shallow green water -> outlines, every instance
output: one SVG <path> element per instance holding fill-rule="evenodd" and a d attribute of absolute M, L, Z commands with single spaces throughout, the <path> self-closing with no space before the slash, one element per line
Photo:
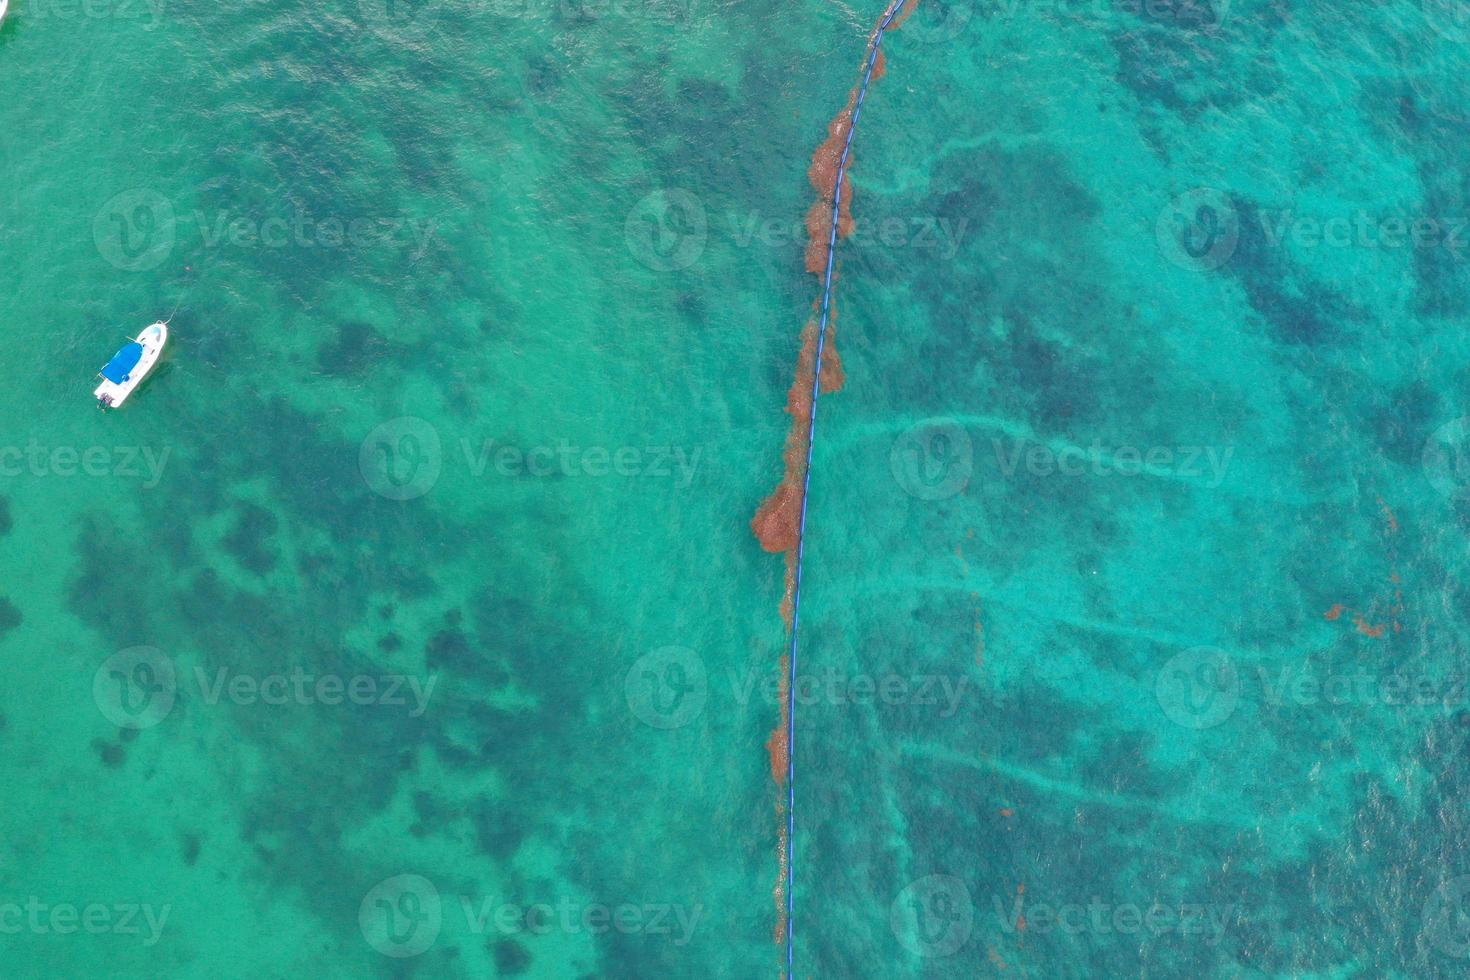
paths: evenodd
<path fill-rule="evenodd" d="M 775 723 L 782 569 L 746 524 L 779 475 L 786 395 L 815 283 L 800 270 L 809 156 L 851 86 L 876 9 L 816 4 L 431 3 L 420 7 L 13 2 L 0 45 L 0 330 L 10 341 L 0 404 L 0 767 L 0 968 L 7 977 L 776 976 L 777 789 L 763 743 Z M 1448 3 L 1158 5 L 920 2 L 866 104 L 852 174 L 859 234 L 843 246 L 837 304 L 847 387 L 822 401 L 802 606 L 804 686 L 799 699 L 796 959 L 800 976 L 1456 976 L 1470 951 L 1465 666 L 1467 332 L 1466 71 L 1470 40 Z M 168 361 L 122 411 L 101 415 L 87 400 L 91 375 L 129 333 L 173 313 Z"/>

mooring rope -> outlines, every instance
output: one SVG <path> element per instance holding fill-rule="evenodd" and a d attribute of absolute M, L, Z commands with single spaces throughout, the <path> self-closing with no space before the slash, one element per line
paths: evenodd
<path fill-rule="evenodd" d="M 785 885 L 787 976 L 794 980 L 794 931 L 795 803 L 795 719 L 800 591 L 808 501 L 823 353 L 829 318 L 835 256 L 842 203 L 842 188 L 851 147 L 868 87 L 875 67 L 884 35 L 893 19 L 908 0 L 894 0 L 877 27 L 870 45 L 863 77 L 839 161 L 834 188 L 832 216 L 814 366 L 806 457 L 797 537 L 792 600 L 792 621 L 788 660 L 787 695 L 787 864 Z"/>

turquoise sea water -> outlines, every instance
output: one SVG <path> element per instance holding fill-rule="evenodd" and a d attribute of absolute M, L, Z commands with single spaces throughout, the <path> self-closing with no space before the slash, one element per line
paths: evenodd
<path fill-rule="evenodd" d="M 390 5 L 14 0 L 0 36 L 0 322 L 7 344 L 0 421 L 0 974 L 9 977 L 747 977 L 780 975 L 785 953 L 775 942 L 780 798 L 764 743 L 779 720 L 782 558 L 762 552 L 747 522 L 780 476 L 786 396 L 816 285 L 801 269 L 810 155 L 848 94 L 879 7 L 829 4 L 508 0 Z M 798 695 L 795 961 L 800 977 L 1450 977 L 1470 963 L 1467 473 L 1468 26 L 1454 2 L 919 2 L 866 103 L 851 176 L 858 231 L 840 250 L 838 339 L 848 383 L 822 401 L 812 483 Z M 122 411 L 100 414 L 88 400 L 92 375 L 128 335 L 173 314 L 167 361 Z"/>

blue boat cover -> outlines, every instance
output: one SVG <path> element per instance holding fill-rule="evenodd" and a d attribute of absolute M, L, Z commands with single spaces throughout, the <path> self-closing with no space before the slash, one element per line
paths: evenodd
<path fill-rule="evenodd" d="M 128 380 L 131 371 L 140 361 L 143 351 L 142 345 L 135 342 L 124 346 L 102 370 L 102 375 L 111 382 L 120 384 Z"/>

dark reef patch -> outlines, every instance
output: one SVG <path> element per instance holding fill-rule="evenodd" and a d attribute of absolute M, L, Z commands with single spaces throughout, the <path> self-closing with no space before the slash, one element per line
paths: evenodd
<path fill-rule="evenodd" d="M 1102 422 L 1101 405 L 1111 404 L 1120 361 L 1141 362 L 1148 352 L 1121 347 L 1124 335 L 1115 325 L 1126 317 L 1089 276 L 1104 261 L 1092 253 L 1088 229 L 1101 213 L 1098 203 L 1054 151 L 1044 148 L 1016 152 L 987 145 L 941 158 L 924 193 L 883 197 L 873 220 L 892 215 L 932 214 L 953 239 L 954 255 L 947 261 L 916 261 L 911 250 L 875 246 L 849 250 L 853 293 L 865 292 L 873 282 L 906 281 L 934 326 L 917 356 L 879 349 L 876 354 L 889 369 L 911 363 L 947 365 L 942 373 L 897 370 L 892 380 L 915 398 L 916 411 L 936 410 L 956 397 L 946 389 L 980 385 L 993 413 L 1027 421 L 1038 431 L 1058 434 Z M 1015 249 L 1014 243 L 1038 236 L 1059 244 L 1051 255 Z M 1154 384 L 1147 371 L 1130 372 L 1134 386 Z M 953 277 L 952 264 L 975 271 L 973 275 Z M 991 257 L 1005 255 L 1005 269 Z"/>
<path fill-rule="evenodd" d="M 258 575 L 264 575 L 277 567 L 278 555 L 270 545 L 279 525 L 277 518 L 270 510 L 248 502 L 243 505 L 233 528 L 223 541 L 224 547 L 245 568 Z"/>
<path fill-rule="evenodd" d="M 6 597 L 0 594 L 0 640 L 7 633 L 21 624 L 23 620 L 22 612 Z"/>
<path fill-rule="evenodd" d="M 254 388 L 248 401 L 200 396 L 175 439 L 191 458 L 170 472 L 171 494 L 137 495 L 138 520 L 94 517 L 78 533 L 68 608 L 107 650 L 152 641 L 187 669 L 355 674 L 418 670 L 413 655 L 423 646 L 443 680 L 421 720 L 381 706 L 267 710 L 224 702 L 192 716 L 223 751 L 206 759 L 240 780 L 219 804 L 243 839 L 244 864 L 226 870 L 258 893 L 281 896 L 318 915 L 323 948 L 362 951 L 357 904 L 374 884 L 401 870 L 405 853 L 364 840 L 363 830 L 397 824 L 397 802 L 413 795 L 413 833 L 435 838 L 416 854 L 452 853 L 467 835 L 491 856 L 513 857 L 528 833 L 555 845 L 569 799 L 638 800 L 651 772 L 586 742 L 585 720 L 628 718 L 622 692 L 588 658 L 614 663 L 654 637 L 631 634 L 575 580 L 567 516 L 543 499 L 459 522 L 454 498 L 443 493 L 407 505 L 373 495 L 357 466 L 362 432 L 341 428 L 401 414 L 399 386 L 362 380 L 404 350 L 352 317 L 419 330 L 452 298 L 466 313 L 432 325 L 435 340 L 411 348 L 431 401 L 469 415 L 492 379 L 480 375 L 485 343 L 516 345 L 523 314 L 473 261 L 497 227 L 466 216 L 493 213 L 497 190 L 470 177 L 461 154 L 502 122 L 479 97 L 463 112 L 462 97 L 520 77 L 521 56 L 478 72 L 434 44 L 394 65 L 393 51 L 346 18 L 327 18 L 282 54 L 278 72 L 205 82 L 203 97 L 253 109 L 243 126 L 223 131 L 204 168 L 220 171 L 189 196 L 201 213 L 256 218 L 449 215 L 442 241 L 414 268 L 396 240 L 356 247 L 227 248 L 209 256 L 216 282 L 261 281 L 265 295 L 190 298 L 218 318 L 190 349 L 226 386 Z M 607 20 L 578 18 L 579 44 L 551 37 L 525 77 L 552 105 L 540 115 L 569 129 L 586 92 L 637 90 L 651 143 L 677 142 L 692 174 L 715 166 L 740 189 L 766 183 L 781 143 L 762 131 L 772 119 L 795 132 L 790 106 L 752 115 L 745 93 L 680 89 L 673 115 L 662 110 L 688 72 L 644 72 L 662 58 L 629 39 L 635 70 L 610 78 L 594 69 Z M 599 829 L 576 859 L 548 871 L 543 895 L 566 879 L 573 891 L 614 898 L 630 893 L 627 860 L 642 839 Z M 458 975 L 449 941 L 411 963 L 353 959 L 371 976 Z M 576 133 L 567 172 L 594 174 L 622 166 L 603 132 Z M 203 841 L 165 816 L 156 833 L 168 860 L 194 865 Z M 385 57 L 394 83 L 388 102 L 360 115 L 333 92 L 369 92 Z M 573 183 L 554 175 L 532 195 L 550 225 Z M 255 385 L 224 369 L 252 363 L 284 366 L 281 387 Z M 763 55 L 761 92 L 786 84 L 796 42 L 785 55 Z M 682 973 L 667 954 L 619 963 L 621 976 Z M 532 972 L 528 953 L 513 941 L 492 951 L 501 973 Z M 357 402 L 331 405 L 341 384 L 311 385 L 312 368 L 350 380 Z M 673 796 L 671 821 L 692 826 L 706 801 Z M 421 861 L 412 866 L 462 894 L 475 887 Z M 257 335 L 276 310 L 297 344 Z M 655 182 L 677 172 L 654 151 L 645 155 Z M 463 23 L 448 11 L 439 25 L 460 37 L 486 22 Z M 647 853 L 639 874 L 668 872 L 672 859 Z M 514 708 L 485 704 L 514 676 Z M 718 120 L 689 100 L 719 97 Z M 421 96 L 404 78 L 442 78 Z M 232 771 L 230 749 L 259 764 Z M 699 287 L 692 285 L 683 312 L 699 312 Z M 298 589 L 281 572 L 293 564 L 304 573 Z M 301 381 L 300 401 L 272 396 Z M 507 792 L 463 798 L 493 784 Z M 742 205 L 762 204 L 761 186 Z M 400 615 L 373 613 L 396 602 Z M 160 744 L 147 732 L 138 747 Z"/>
<path fill-rule="evenodd" d="M 675 306 L 681 317 L 688 322 L 707 322 L 709 318 L 708 305 L 702 294 L 691 290 L 681 290 L 676 297 Z"/>
<path fill-rule="evenodd" d="M 1393 462 L 1408 466 L 1418 465 L 1423 450 L 1425 434 L 1432 431 L 1440 414 L 1440 397 L 1423 379 L 1416 379 L 1388 391 L 1386 401 L 1373 405 L 1369 412 L 1369 425 L 1373 440 Z"/>
<path fill-rule="evenodd" d="M 502 939 L 493 943 L 492 950 L 495 967 L 499 976 L 517 976 L 523 974 L 529 967 L 532 961 L 530 953 L 517 941 L 510 939 Z"/>
<path fill-rule="evenodd" d="M 1423 161 L 1417 168 L 1419 179 L 1424 191 L 1418 220 L 1430 219 L 1437 228 L 1421 247 L 1412 248 L 1413 266 L 1416 285 L 1416 313 L 1422 316 L 1445 317 L 1462 317 L 1470 307 L 1470 299 L 1466 295 L 1470 280 L 1470 236 L 1465 232 L 1463 215 L 1470 209 L 1470 195 L 1466 189 L 1462 169 Z M 1462 140 L 1466 126 L 1455 127 L 1457 144 Z"/>
<path fill-rule="evenodd" d="M 514 809 L 499 801 L 482 799 L 473 807 L 472 820 L 478 845 L 488 855 L 502 861 L 510 859 L 520 847 L 524 834 Z"/>
<path fill-rule="evenodd" d="M 452 816 L 447 807 L 430 792 L 420 790 L 413 794 L 413 804 L 416 820 L 409 830 L 416 837 L 426 837 L 440 830 Z"/>
<path fill-rule="evenodd" d="M 428 641 L 426 647 L 426 662 L 430 670 L 448 669 L 463 673 L 476 670 L 477 653 L 468 635 L 461 630 L 453 629 L 444 629 L 435 633 Z"/>
<path fill-rule="evenodd" d="M 427 507 L 405 508 L 370 494 L 357 471 L 357 446 L 324 440 L 314 418 L 278 399 L 259 406 L 275 433 L 268 440 L 253 427 L 216 446 L 209 465 L 180 469 L 193 517 L 204 523 L 226 505 L 235 508 L 234 524 L 223 547 L 244 567 L 261 573 L 275 566 L 278 526 L 307 527 L 330 543 L 312 551 L 312 588 L 289 594 L 254 594 L 211 567 L 206 547 L 160 547 L 166 525 L 182 523 L 178 502 L 143 497 L 146 519 L 125 530 L 99 516 L 85 523 L 76 539 L 76 572 L 67 595 L 71 611 L 115 648 L 165 634 L 176 649 L 197 651 L 207 672 L 249 664 L 257 674 L 287 672 L 298 665 L 313 673 L 377 673 L 382 666 L 341 643 L 352 628 L 396 619 L 394 606 L 435 597 L 441 587 L 427 571 L 479 547 L 492 550 L 503 581 L 461 607 L 458 593 L 437 605 L 443 625 L 426 643 L 433 670 L 446 674 L 429 711 L 420 718 L 374 706 L 288 713 L 225 705 L 218 714 L 234 735 L 259 749 L 270 768 L 238 804 L 243 836 L 261 860 L 252 871 L 266 881 L 303 890 L 312 904 L 330 908 L 343 894 L 361 894 L 393 871 L 364 865 L 352 848 L 331 844 L 382 813 L 425 751 L 468 773 L 501 772 L 506 783 L 519 787 L 516 803 L 415 800 L 421 814 L 415 833 L 445 833 L 437 822 L 468 817 L 480 847 L 493 856 L 513 857 L 528 827 L 546 826 L 568 784 L 607 774 L 574 766 L 560 778 L 548 778 L 537 762 L 563 738 L 562 726 L 541 724 L 535 707 L 506 711 L 478 703 L 478 695 L 500 689 L 508 679 L 507 661 L 524 666 L 518 681 L 535 701 L 575 712 L 600 682 L 575 669 L 580 633 L 567 623 L 589 614 L 587 598 L 574 582 L 564 585 L 575 616 L 560 608 L 553 616 L 510 594 L 529 576 L 504 569 L 515 557 L 497 543 L 445 521 L 443 513 Z M 245 478 L 269 481 L 271 509 L 231 499 L 229 487 Z M 530 516 L 539 534 L 538 562 L 562 524 L 546 512 Z M 355 913 L 328 916 L 330 929 L 358 936 Z M 126 580 L 112 573 L 119 566 L 138 570 Z M 139 594 L 159 597 L 141 609 Z M 566 745 L 566 757 L 576 757 L 579 746 Z"/>
<path fill-rule="evenodd" d="M 120 768 L 124 764 L 126 757 L 126 751 L 122 745 L 102 739 L 92 739 L 91 746 L 106 767 L 114 769 Z"/>
<path fill-rule="evenodd" d="M 318 350 L 318 363 L 321 370 L 331 375 L 344 376 L 360 374 L 377 364 L 390 353 L 390 345 L 372 325 L 359 321 L 349 321 L 338 326 L 334 340 Z"/>
<path fill-rule="evenodd" d="M 1186 126 L 1207 110 L 1228 112 L 1255 98 L 1280 89 L 1287 81 L 1285 71 L 1271 60 L 1259 58 L 1231 42 L 1228 0 L 1199 0 L 1195 2 L 1106 5 L 1109 13 L 1132 13 L 1135 26 L 1111 32 L 1111 41 L 1118 58 L 1117 78 L 1146 108 L 1175 114 Z M 1283 27 L 1284 12 L 1268 7 L 1252 18 L 1251 26 L 1265 34 Z"/>
<path fill-rule="evenodd" d="M 1247 920 L 1241 959 L 1251 967 L 1280 975 L 1327 971 L 1343 961 L 1356 961 L 1375 975 L 1407 975 L 1430 978 L 1462 977 L 1462 961 L 1451 954 L 1463 934 L 1463 912 L 1455 903 L 1439 901 L 1439 888 L 1464 873 L 1463 842 L 1470 837 L 1470 813 L 1463 804 L 1470 791 L 1470 772 L 1464 764 L 1470 733 L 1448 718 L 1428 728 L 1413 762 L 1428 772 L 1431 780 L 1419 804 L 1406 807 L 1397 790 L 1364 773 L 1357 778 L 1357 803 L 1352 823 L 1335 836 L 1321 836 L 1302 863 L 1272 868 L 1272 896 L 1300 896 L 1287 906 L 1289 915 Z M 1300 882 L 1315 883 L 1310 893 L 1303 893 Z M 1405 915 L 1405 909 L 1423 909 L 1422 915 Z M 1436 914 L 1437 900 L 1444 914 Z"/>
<path fill-rule="evenodd" d="M 1310 278 L 1289 261 L 1280 242 L 1270 241 L 1268 228 L 1282 217 L 1268 214 L 1252 202 L 1237 196 L 1232 199 L 1239 221 L 1239 239 L 1234 253 L 1220 271 L 1234 276 L 1239 281 L 1252 308 L 1264 317 L 1278 342 L 1293 346 L 1309 346 L 1350 340 L 1350 325 L 1365 322 L 1367 314 L 1329 287 Z"/>

